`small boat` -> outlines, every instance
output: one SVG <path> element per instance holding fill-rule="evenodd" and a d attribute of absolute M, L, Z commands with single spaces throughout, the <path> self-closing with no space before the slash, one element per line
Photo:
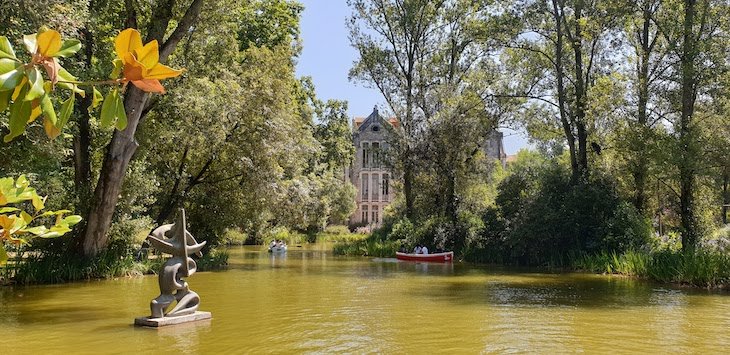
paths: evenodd
<path fill-rule="evenodd" d="M 271 253 L 285 253 L 287 250 L 287 245 L 281 245 L 277 246 L 269 247 L 268 252 Z"/>
<path fill-rule="evenodd" d="M 416 254 L 396 252 L 396 258 L 399 260 L 413 261 L 432 262 L 453 262 L 453 251 L 448 252 L 437 253 L 427 254 Z"/>

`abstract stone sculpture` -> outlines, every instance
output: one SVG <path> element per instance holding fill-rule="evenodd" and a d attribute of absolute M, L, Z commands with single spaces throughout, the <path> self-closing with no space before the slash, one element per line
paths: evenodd
<path fill-rule="evenodd" d="M 197 312 L 200 301 L 198 294 L 190 289 L 187 282 L 183 279 L 188 277 L 195 273 L 197 265 L 190 255 L 202 256 L 201 250 L 207 242 L 198 243 L 195 239 L 186 229 L 185 211 L 181 209 L 176 223 L 161 226 L 154 230 L 147 240 L 154 248 L 162 252 L 173 255 L 165 262 L 159 275 L 159 281 L 160 295 L 151 301 L 150 305 L 151 313 L 150 317 L 136 319 L 134 324 L 157 326 L 210 318 L 210 312 Z M 171 311 L 165 312 L 174 301 L 178 302 Z"/>

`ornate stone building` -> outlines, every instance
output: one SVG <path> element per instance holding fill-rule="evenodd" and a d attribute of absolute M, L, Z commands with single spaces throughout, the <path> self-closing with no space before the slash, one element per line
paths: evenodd
<path fill-rule="evenodd" d="M 391 182 L 392 174 L 385 166 L 383 153 L 388 147 L 388 134 L 392 128 L 397 128 L 399 123 L 394 117 L 387 121 L 379 115 L 377 108 L 366 118 L 359 117 L 354 119 L 352 123 L 353 131 L 353 143 L 356 148 L 355 158 L 351 167 L 345 171 L 345 175 L 356 187 L 358 191 L 356 197 L 357 210 L 350 218 L 350 224 L 358 224 L 363 223 L 378 225 L 382 220 L 383 209 L 394 199 L 394 193 Z"/>
<path fill-rule="evenodd" d="M 352 120 L 353 141 L 356 151 L 352 166 L 345 171 L 345 178 L 349 179 L 357 189 L 356 201 L 357 207 L 355 213 L 350 217 L 349 224 L 363 224 L 377 225 L 381 223 L 384 209 L 394 198 L 394 193 L 391 182 L 393 178 L 392 174 L 384 164 L 384 151 L 388 149 L 388 136 L 392 128 L 398 129 L 399 123 L 396 118 L 385 119 L 379 114 L 376 106 L 372 112 L 367 118 L 358 117 Z M 500 160 L 504 166 L 506 159 L 502 142 L 503 134 L 495 130 L 484 146 L 487 155 Z"/>

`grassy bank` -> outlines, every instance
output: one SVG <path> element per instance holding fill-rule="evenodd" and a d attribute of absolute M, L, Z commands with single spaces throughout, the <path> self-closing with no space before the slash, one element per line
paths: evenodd
<path fill-rule="evenodd" d="M 0 284 L 49 284 L 88 280 L 138 276 L 158 273 L 167 257 L 160 257 L 156 255 L 145 256 L 129 254 L 122 255 L 110 253 L 105 253 L 91 259 L 79 258 L 73 255 L 45 253 L 47 254 L 30 254 L 20 258 L 16 258 L 0 268 Z M 227 265 L 228 254 L 225 250 L 211 249 L 200 258 L 196 258 L 199 271 L 204 271 L 220 269 Z"/>
<path fill-rule="evenodd" d="M 681 284 L 707 288 L 726 287 L 730 286 L 730 254 L 714 251 L 699 251 L 692 253 L 682 253 L 678 251 L 660 251 L 656 252 L 636 251 L 628 251 L 620 254 L 614 253 L 602 253 L 594 255 L 582 255 L 572 258 L 571 265 L 575 270 L 609 274 L 617 274 L 648 279 L 660 282 Z"/>
<path fill-rule="evenodd" d="M 706 288 L 725 288 L 730 287 L 730 254 L 722 251 L 699 250 L 693 253 L 682 253 L 681 251 L 668 249 L 659 251 L 643 251 L 631 250 L 623 253 L 605 252 L 594 254 L 586 254 L 572 255 L 558 264 L 560 268 L 566 268 L 577 271 L 606 274 L 622 275 L 651 280 L 663 283 L 671 283 Z M 384 239 L 375 234 L 371 234 L 335 244 L 332 252 L 336 255 L 386 257 L 393 257 L 401 245 L 401 241 Z"/>
<path fill-rule="evenodd" d="M 282 227 L 276 227 L 267 231 L 261 236 L 254 238 L 238 230 L 233 229 L 227 230 L 224 236 L 224 243 L 227 245 L 240 245 L 251 244 L 266 245 L 273 240 L 281 240 L 290 245 L 295 245 L 308 243 L 337 242 L 343 242 L 361 239 L 364 235 L 351 233 L 346 225 L 333 225 L 325 228 L 324 230 L 311 233 L 306 233 Z"/>
<path fill-rule="evenodd" d="M 394 257 L 396 250 L 397 252 L 401 245 L 401 240 L 389 240 L 380 237 L 376 234 L 365 235 L 359 234 L 348 240 L 341 241 L 334 245 L 333 250 L 333 254 L 338 255 L 361 256 L 386 257 Z"/>

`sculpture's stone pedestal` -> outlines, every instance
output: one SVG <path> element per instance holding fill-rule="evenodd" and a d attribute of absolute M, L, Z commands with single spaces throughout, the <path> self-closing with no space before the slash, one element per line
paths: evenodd
<path fill-rule="evenodd" d="M 209 319 L 213 318 L 210 312 L 206 312 L 196 311 L 195 313 L 187 315 L 182 316 L 157 318 L 141 317 L 136 318 L 134 323 L 136 326 L 157 327 L 161 327 L 203 320 Z"/>

